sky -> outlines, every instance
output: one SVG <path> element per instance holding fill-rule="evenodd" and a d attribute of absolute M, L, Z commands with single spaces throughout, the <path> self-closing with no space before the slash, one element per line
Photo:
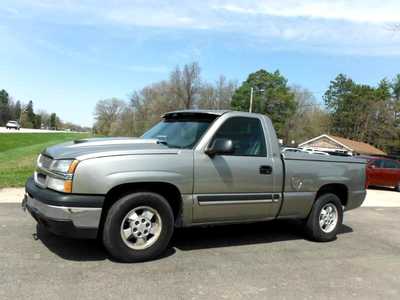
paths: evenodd
<path fill-rule="evenodd" d="M 289 85 L 299 85 L 312 91 L 319 101 L 332 80 L 340 73 L 346 74 L 358 82 L 374 85 L 384 78 L 392 79 L 400 70 L 400 25 L 398 31 L 393 29 L 400 23 L 400 0 L 263 0 L 253 1 L 231 0 L 210 1 L 98 0 L 0 0 L 0 89 L 6 89 L 13 98 L 25 102 L 33 99 L 35 108 L 57 113 L 63 120 L 89 126 L 93 123 L 94 106 L 98 100 L 115 97 L 127 100 L 132 92 L 154 82 L 168 78 L 170 71 L 177 65 L 199 61 L 204 81 L 213 82 L 222 74 L 241 83 L 250 73 L 262 68 L 271 71 L 279 70 L 289 81 Z"/>

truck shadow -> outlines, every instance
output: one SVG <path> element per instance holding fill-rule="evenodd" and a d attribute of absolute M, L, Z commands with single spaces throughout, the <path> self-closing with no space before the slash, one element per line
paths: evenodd
<path fill-rule="evenodd" d="M 211 226 L 203 227 L 183 228 L 176 231 L 173 238 L 172 245 L 178 249 L 184 251 L 212 248 L 238 246 L 256 244 L 265 244 L 284 241 L 307 239 L 305 235 L 302 223 L 298 221 L 290 220 L 278 220 L 273 221 L 245 224 L 241 224 L 221 226 Z M 338 234 L 343 234 L 353 232 L 352 228 L 343 224 Z"/>
<path fill-rule="evenodd" d="M 184 251 L 213 248 L 258 244 L 265 243 L 265 244 L 284 241 L 305 239 L 304 231 L 300 223 L 295 221 L 279 221 L 274 221 L 246 224 L 184 228 L 176 230 L 171 242 L 171 246 L 160 259 L 173 255 L 177 249 Z M 52 252 L 63 259 L 75 261 L 89 261 L 112 260 L 100 242 L 95 240 L 81 240 L 71 239 L 53 235 L 40 226 L 37 226 L 37 238 Z M 352 228 L 343 224 L 338 234 L 344 234 L 353 232 Z"/>

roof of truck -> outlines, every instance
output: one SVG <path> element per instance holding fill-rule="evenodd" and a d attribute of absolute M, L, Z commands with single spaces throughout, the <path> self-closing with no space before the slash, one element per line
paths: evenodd
<path fill-rule="evenodd" d="M 192 109 L 188 110 L 181 110 L 168 112 L 163 115 L 163 117 L 174 114 L 192 114 L 196 113 L 203 114 L 208 114 L 220 116 L 227 112 L 231 111 L 229 110 L 211 110 L 195 109 Z"/>

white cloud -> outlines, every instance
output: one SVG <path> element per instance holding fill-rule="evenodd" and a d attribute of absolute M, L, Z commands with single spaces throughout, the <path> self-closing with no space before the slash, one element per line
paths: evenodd
<path fill-rule="evenodd" d="M 225 34 L 226 38 L 246 38 L 253 43 L 257 43 L 262 46 L 272 40 L 277 48 L 282 48 L 282 44 L 299 49 L 350 54 L 375 55 L 400 55 L 400 33 L 395 33 L 387 28 L 400 22 L 400 0 L 392 0 L 262 0 L 256 1 L 234 0 L 209 0 L 184 2 L 180 1 L 130 0 L 111 1 L 99 0 L 3 0 L 3 12 L 15 10 L 18 14 L 9 14 L 9 18 L 21 18 L 51 22 L 77 25 L 113 26 L 136 29 L 146 27 L 167 30 L 207 30 L 207 34 L 219 33 Z M 169 35 L 166 31 L 165 39 Z"/>
<path fill-rule="evenodd" d="M 334 20 L 342 20 L 354 22 L 387 23 L 385 22 L 400 22 L 400 1 L 396 0 L 328 0 L 288 0 L 284 1 L 268 0 L 251 2 L 247 1 L 230 1 L 214 6 L 214 9 L 224 10 L 229 12 L 245 14 L 258 14 L 281 17 L 301 17 Z"/>

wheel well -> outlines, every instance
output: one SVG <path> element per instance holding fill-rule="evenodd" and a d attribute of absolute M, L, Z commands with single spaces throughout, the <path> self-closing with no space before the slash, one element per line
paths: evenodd
<path fill-rule="evenodd" d="M 174 185 L 169 183 L 159 182 L 141 182 L 139 183 L 132 183 L 122 184 L 111 189 L 106 195 L 103 206 L 102 210 L 102 214 L 100 222 L 100 227 L 99 234 L 101 234 L 107 213 L 110 208 L 117 200 L 126 195 L 137 192 L 143 192 L 143 191 L 156 193 L 162 196 L 167 200 L 171 207 L 174 215 L 175 220 L 178 218 L 182 208 L 182 201 L 181 194 L 178 188 Z"/>
<path fill-rule="evenodd" d="M 340 200 L 343 206 L 347 206 L 348 196 L 348 191 L 347 187 L 343 184 L 329 184 L 322 186 L 318 191 L 315 199 L 317 199 L 324 194 L 331 193 L 337 195 Z"/>

